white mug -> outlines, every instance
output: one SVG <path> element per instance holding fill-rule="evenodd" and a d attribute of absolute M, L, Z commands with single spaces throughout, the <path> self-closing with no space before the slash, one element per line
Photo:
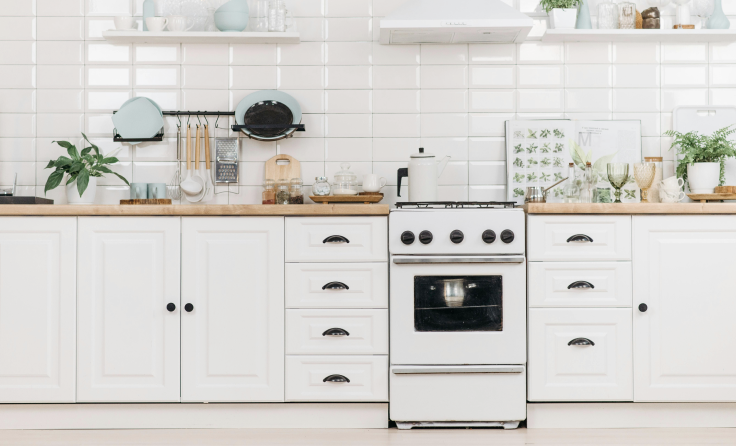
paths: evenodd
<path fill-rule="evenodd" d="M 366 174 L 363 178 L 363 190 L 366 192 L 379 192 L 387 183 L 386 179 L 376 174 Z"/>
<path fill-rule="evenodd" d="M 681 188 L 684 186 L 684 180 L 681 178 L 676 177 L 678 176 L 673 176 L 662 180 L 661 184 L 662 186 L 663 187 L 668 188 L 672 188 L 676 187 Z"/>
<path fill-rule="evenodd" d="M 155 32 L 160 32 L 164 30 L 168 23 L 168 19 L 161 17 L 149 17 L 145 19 L 145 20 L 148 31 Z"/>
<path fill-rule="evenodd" d="M 135 18 L 131 16 L 115 16 L 114 19 L 115 30 L 130 30 L 137 29 Z"/>
<path fill-rule="evenodd" d="M 675 203 L 679 202 L 685 198 L 685 193 L 678 188 L 676 189 L 669 189 L 661 188 L 659 192 L 660 198 L 661 203 Z"/>
<path fill-rule="evenodd" d="M 176 16 L 168 16 L 168 27 L 169 31 L 175 32 L 179 32 L 188 31 L 195 25 L 193 24 L 187 28 L 188 16 L 178 15 Z"/>

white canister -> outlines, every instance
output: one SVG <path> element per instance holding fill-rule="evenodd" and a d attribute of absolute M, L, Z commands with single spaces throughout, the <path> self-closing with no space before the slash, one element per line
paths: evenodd
<path fill-rule="evenodd" d="M 660 197 L 659 192 L 660 188 L 660 184 L 663 179 L 663 157 L 644 157 L 644 161 L 648 163 L 655 163 L 655 174 L 654 179 L 650 188 L 648 196 L 648 201 L 652 203 L 656 203 L 660 202 Z"/>

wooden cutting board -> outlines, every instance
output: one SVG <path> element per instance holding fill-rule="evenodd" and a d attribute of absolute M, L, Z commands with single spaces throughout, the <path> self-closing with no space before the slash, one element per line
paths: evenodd
<path fill-rule="evenodd" d="M 130 199 L 128 200 L 120 200 L 120 205 L 172 205 L 172 199 Z"/>
<path fill-rule="evenodd" d="M 300 162 L 291 156 L 284 154 L 280 154 L 269 159 L 265 164 L 265 179 L 271 179 L 277 181 L 280 179 L 285 179 L 289 180 L 293 178 L 301 178 L 301 173 Z"/>
<path fill-rule="evenodd" d="M 724 193 L 702 194 L 692 194 L 687 194 L 687 196 L 694 201 L 698 201 L 702 203 L 706 203 L 709 201 L 736 200 L 736 194 L 730 193 Z"/>
<path fill-rule="evenodd" d="M 316 203 L 328 204 L 333 203 L 361 203 L 368 204 L 380 202 L 384 196 L 383 194 L 361 194 L 359 195 L 349 195 L 327 196 L 310 196 L 310 199 Z"/>

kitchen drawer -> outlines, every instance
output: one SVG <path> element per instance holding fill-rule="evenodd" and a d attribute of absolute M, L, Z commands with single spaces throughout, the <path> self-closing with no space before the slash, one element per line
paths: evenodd
<path fill-rule="evenodd" d="M 286 308 L 388 308 L 388 263 L 379 263 L 294 263 L 286 264 L 285 292 Z"/>
<path fill-rule="evenodd" d="M 528 401 L 633 401 L 632 318 L 632 310 L 620 308 L 594 309 L 551 309 L 531 308 L 529 313 Z"/>
<path fill-rule="evenodd" d="M 612 215 L 529 215 L 527 227 L 528 239 L 528 261 L 566 261 L 631 260 L 632 245 L 631 222 L 631 216 Z"/>
<path fill-rule="evenodd" d="M 286 401 L 354 401 L 358 402 L 373 401 L 388 401 L 388 356 L 384 355 L 376 356 L 286 356 L 286 385 L 285 396 Z M 343 379 L 342 383 L 328 379 Z"/>
<path fill-rule="evenodd" d="M 387 242 L 387 217 L 294 217 L 286 219 L 286 262 L 347 262 L 388 261 Z"/>
<path fill-rule="evenodd" d="M 624 261 L 622 262 L 529 262 L 528 267 L 528 283 L 529 307 L 632 307 L 632 262 Z"/>
<path fill-rule="evenodd" d="M 308 309 L 304 310 L 286 310 L 286 354 L 388 354 L 388 310 L 352 309 Z"/>

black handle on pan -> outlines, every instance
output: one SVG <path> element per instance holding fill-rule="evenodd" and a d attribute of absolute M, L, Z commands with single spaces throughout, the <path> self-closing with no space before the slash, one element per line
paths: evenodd
<path fill-rule="evenodd" d="M 408 179 L 408 168 L 399 168 L 397 171 L 397 197 L 401 197 L 400 192 L 401 187 L 402 177 L 407 177 Z"/>

